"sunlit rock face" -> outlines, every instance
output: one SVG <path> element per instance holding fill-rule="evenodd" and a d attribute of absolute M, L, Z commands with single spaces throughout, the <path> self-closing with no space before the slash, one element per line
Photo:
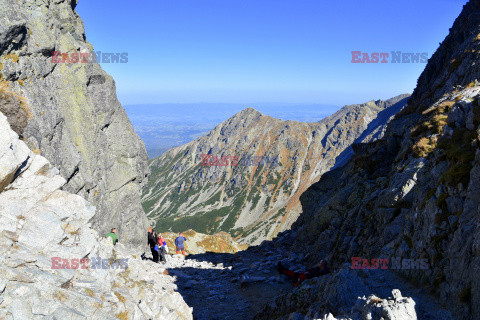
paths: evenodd
<path fill-rule="evenodd" d="M 140 196 L 147 169 L 147 155 L 143 143 L 135 133 L 130 122 L 116 97 L 114 80 L 96 63 L 83 63 L 81 59 L 75 64 L 73 59 L 64 62 L 51 56 L 52 52 L 69 53 L 94 53 L 91 43 L 87 43 L 82 20 L 75 11 L 76 1 L 60 1 L 6 0 L 0 2 L 0 77 L 3 85 L 25 99 L 29 114 L 28 124 L 11 122 L 14 129 L 21 127 L 21 134 L 29 148 L 41 154 L 59 169 L 61 176 L 67 180 L 62 189 L 82 196 L 98 208 L 92 220 L 94 228 L 103 233 L 109 231 L 111 227 L 117 227 L 125 240 L 137 246 L 143 238 L 147 221 L 140 204 Z"/>

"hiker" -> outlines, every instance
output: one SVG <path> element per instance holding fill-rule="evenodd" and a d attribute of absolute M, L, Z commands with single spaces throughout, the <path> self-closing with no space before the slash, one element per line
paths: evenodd
<path fill-rule="evenodd" d="M 163 238 L 161 234 L 159 234 L 158 237 L 158 242 L 159 252 L 162 263 L 166 264 L 166 259 L 165 255 L 166 251 L 166 242 L 164 238 Z"/>
<path fill-rule="evenodd" d="M 159 261 L 158 243 L 158 239 L 157 235 L 154 230 L 150 227 L 147 229 L 148 233 L 148 239 L 147 246 L 149 246 L 151 250 L 153 261 L 153 262 L 158 263 Z"/>
<path fill-rule="evenodd" d="M 118 241 L 118 237 L 116 233 L 117 232 L 116 228 L 112 228 L 110 234 L 109 232 L 106 236 L 107 240 L 109 238 L 111 238 L 112 244 L 115 245 L 116 245 Z"/>
<path fill-rule="evenodd" d="M 330 273 L 327 262 L 325 260 L 321 260 L 317 265 L 312 268 L 307 270 L 306 272 L 298 273 L 287 269 L 279 262 L 277 267 L 280 274 L 283 274 L 294 280 L 294 286 L 296 286 L 306 279 L 310 279 L 316 277 L 318 277 Z"/>
<path fill-rule="evenodd" d="M 186 241 L 188 240 L 184 237 L 182 232 L 180 232 L 178 237 L 175 239 L 176 253 L 176 254 L 180 254 L 180 250 L 185 257 L 186 253 L 185 255 L 184 241 Z"/>

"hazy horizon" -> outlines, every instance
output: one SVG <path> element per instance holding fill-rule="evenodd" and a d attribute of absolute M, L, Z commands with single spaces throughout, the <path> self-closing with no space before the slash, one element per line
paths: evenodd
<path fill-rule="evenodd" d="M 150 158 L 156 157 L 168 149 L 185 144 L 207 133 L 219 124 L 245 109 L 251 107 L 264 114 L 279 119 L 306 122 L 316 122 L 334 113 L 342 107 L 323 104 L 286 104 L 268 103 L 253 105 L 226 103 L 167 103 L 163 104 L 141 104 L 123 105 L 137 133 L 144 142 Z"/>

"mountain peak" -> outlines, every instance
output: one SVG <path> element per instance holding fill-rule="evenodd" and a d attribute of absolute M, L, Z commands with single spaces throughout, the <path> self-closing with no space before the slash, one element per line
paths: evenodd
<path fill-rule="evenodd" d="M 158 230 L 174 232 L 191 228 L 198 232 L 210 234 L 222 231 L 229 232 L 240 243 L 259 244 L 264 240 L 272 239 L 277 233 L 288 229 L 301 211 L 299 196 L 325 172 L 337 163 L 336 158 L 348 159 L 351 154 L 349 146 L 358 139 L 369 141 L 381 136 L 390 116 L 383 116 L 385 109 L 372 107 L 355 110 L 348 114 L 348 110 L 324 121 L 316 123 L 307 123 L 280 120 L 263 114 L 253 108 L 246 108 L 220 124 L 206 135 L 163 154 L 150 164 L 151 173 L 143 198 L 144 210 L 155 220 Z"/>
<path fill-rule="evenodd" d="M 228 119 L 217 126 L 218 127 L 236 127 L 239 125 L 243 126 L 243 127 L 252 125 L 252 124 L 256 123 L 261 119 L 266 116 L 252 107 L 248 107 L 235 114 Z"/>
<path fill-rule="evenodd" d="M 234 115 L 233 117 L 239 116 L 242 117 L 249 117 L 247 116 L 254 117 L 266 116 L 260 112 L 252 107 L 247 107 Z"/>

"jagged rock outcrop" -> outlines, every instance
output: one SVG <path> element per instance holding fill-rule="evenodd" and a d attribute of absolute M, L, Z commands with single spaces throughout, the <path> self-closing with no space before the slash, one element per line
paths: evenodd
<path fill-rule="evenodd" d="M 267 305 L 263 311 L 256 316 L 255 320 L 291 319 L 300 320 L 416 320 L 415 301 L 411 298 L 402 297 L 400 290 L 394 288 L 388 297 L 378 298 L 372 291 L 379 291 L 378 287 L 372 290 L 372 281 L 366 273 L 360 274 L 347 269 L 342 269 L 335 274 L 313 279 L 288 293 L 283 294 L 277 297 L 273 304 Z"/>
<path fill-rule="evenodd" d="M 94 228 L 103 233 L 109 231 L 111 227 L 117 227 L 126 241 L 139 246 L 144 237 L 147 221 L 140 204 L 140 196 L 147 170 L 147 156 L 144 145 L 135 132 L 116 96 L 114 80 L 96 63 L 53 63 L 52 52 L 57 51 L 62 53 L 87 52 L 94 54 L 92 45 L 86 41 L 83 23 L 75 11 L 76 1 L 2 0 L 0 4 L 0 79 L 3 85 L 25 99 L 29 113 L 28 124 L 19 121 L 11 126 L 19 133 L 16 127 L 20 126 L 22 136 L 29 147 L 44 156 L 56 166 L 67 182 L 62 189 L 82 196 L 98 208 L 92 220 Z M 1 109 L 10 119 L 9 110 Z"/>
<path fill-rule="evenodd" d="M 343 165 L 352 153 L 350 146 L 353 142 L 370 141 L 382 136 L 384 128 L 389 119 L 405 105 L 408 95 L 401 95 L 386 101 L 379 100 L 357 105 L 346 106 L 333 115 L 319 122 L 307 123 L 284 121 L 267 116 L 251 108 L 247 108 L 219 125 L 206 135 L 187 144 L 170 150 L 151 162 L 151 174 L 143 195 L 143 205 L 150 218 L 156 222 L 159 230 L 182 231 L 188 229 L 210 234 L 221 231 L 229 232 L 240 243 L 257 244 L 266 239 L 271 239 L 279 232 L 288 229 L 301 212 L 299 196 L 324 173 L 332 167 Z M 229 159 L 227 166 L 212 162 L 213 166 L 202 166 L 202 156 L 207 154 L 215 157 Z M 264 162 L 257 165 L 245 159 L 261 156 Z M 237 156 L 238 165 L 231 165 L 231 157 Z"/>
<path fill-rule="evenodd" d="M 429 292 L 459 319 L 478 319 L 480 315 L 480 215 L 480 87 L 478 81 L 480 73 L 480 1 L 468 1 L 449 34 L 429 61 L 408 104 L 390 123 L 383 138 L 370 144 L 354 145 L 355 155 L 344 168 L 328 172 L 301 197 L 303 213 L 292 227 L 292 231 L 277 238 L 277 245 L 293 244 L 292 250 L 301 247 L 309 248 L 311 262 L 324 257 L 337 266 L 350 261 L 354 256 L 367 259 L 366 266 L 375 258 L 388 258 L 391 266 L 397 264 L 396 271 L 416 286 Z M 420 266 L 419 261 L 427 262 L 426 268 Z"/>
<path fill-rule="evenodd" d="M 81 197 L 61 190 L 66 181 L 45 158 L 29 150 L 25 143 L 10 128 L 6 117 L 0 113 L 0 319 L 7 319 L 132 319 L 192 319 L 192 310 L 185 303 L 179 293 L 174 292 L 177 288 L 172 277 L 165 275 L 158 265 L 141 261 L 121 244 L 113 248 L 91 228 L 89 221 L 95 214 L 95 208 Z M 93 268 L 94 259 L 105 259 L 100 268 Z M 91 268 L 83 269 L 81 259 L 90 259 L 84 264 Z"/>

